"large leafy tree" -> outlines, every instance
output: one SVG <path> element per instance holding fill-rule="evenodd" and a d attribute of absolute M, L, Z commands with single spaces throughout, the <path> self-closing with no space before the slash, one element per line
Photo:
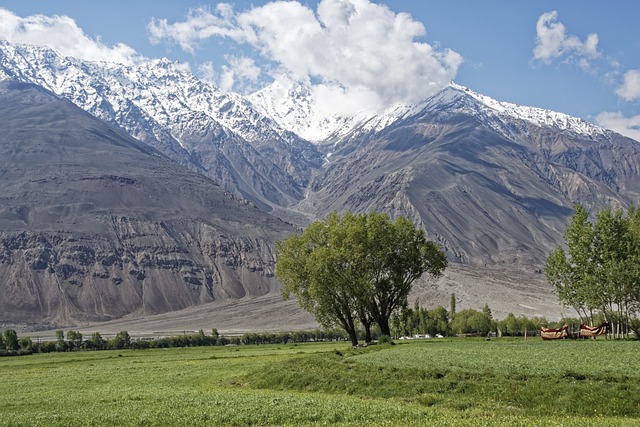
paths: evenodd
<path fill-rule="evenodd" d="M 379 213 L 371 213 L 366 218 L 367 239 L 365 245 L 367 252 L 365 258 L 365 269 L 369 276 L 370 287 L 363 303 L 369 305 L 368 309 L 373 319 L 379 326 L 382 334 L 391 336 L 389 320 L 394 311 L 407 307 L 407 299 L 413 283 L 426 272 L 435 277 L 439 277 L 447 266 L 447 260 L 443 251 L 436 243 L 427 240 L 423 230 L 417 228 L 406 218 L 400 217 L 394 222 L 390 221 L 387 215 Z"/>
<path fill-rule="evenodd" d="M 438 276 L 447 265 L 446 257 L 439 247 L 426 239 L 422 230 L 418 230 L 407 220 L 401 217 L 393 223 L 387 215 L 379 213 L 359 214 L 348 212 L 341 216 L 334 212 L 324 220 L 314 222 L 307 227 L 302 234 L 290 236 L 286 241 L 276 243 L 277 254 L 276 275 L 281 280 L 283 297 L 287 298 L 294 294 L 301 307 L 313 314 L 318 322 L 325 327 L 340 326 L 347 332 L 353 344 L 357 344 L 356 328 L 359 321 L 364 326 L 368 337 L 370 325 L 375 322 L 379 325 L 382 333 L 390 336 L 389 319 L 394 310 L 406 307 L 408 294 L 414 281 L 426 271 Z"/>
<path fill-rule="evenodd" d="M 568 254 L 561 246 L 550 253 L 545 266 L 545 273 L 549 282 L 554 286 L 561 301 L 577 310 L 584 319 L 593 322 L 594 313 L 601 312 L 609 319 L 621 325 L 634 326 L 640 307 L 640 215 L 635 207 L 631 206 L 626 216 L 624 210 L 607 208 L 597 213 L 595 223 L 589 220 L 587 211 L 578 204 L 564 234 Z"/>
<path fill-rule="evenodd" d="M 19 342 L 17 332 L 12 329 L 8 329 L 4 331 L 4 344 L 6 349 L 9 350 L 18 350 L 19 346 Z"/>
<path fill-rule="evenodd" d="M 362 275 L 358 261 L 361 256 L 355 237 L 358 219 L 355 215 L 347 214 L 343 217 L 333 213 L 326 220 L 314 222 L 307 227 L 301 235 L 293 235 L 283 242 L 277 242 L 276 248 L 277 252 L 276 274 L 282 283 L 281 291 L 284 299 L 294 295 L 300 306 L 311 313 L 322 326 L 329 328 L 338 325 L 346 331 L 353 345 L 358 344 L 356 328 L 359 313 L 358 306 L 359 296 L 362 286 Z"/>

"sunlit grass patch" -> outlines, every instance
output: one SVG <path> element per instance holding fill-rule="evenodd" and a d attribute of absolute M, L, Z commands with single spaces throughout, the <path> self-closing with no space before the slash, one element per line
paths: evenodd
<path fill-rule="evenodd" d="M 549 346 L 515 341 L 442 340 L 353 350 L 345 343 L 252 346 L 62 353 L 0 359 L 0 426 L 61 426 L 82 425 L 105 426 L 226 425 L 235 426 L 257 425 L 404 426 L 581 426 L 639 425 L 637 358 L 629 359 L 639 349 L 636 342 L 588 342 Z M 614 352 L 607 365 L 590 370 L 571 363 L 575 352 L 588 359 Z M 524 359 L 523 354 L 550 358 L 553 372 L 549 373 Z M 542 406 L 546 398 L 557 401 L 551 409 Z"/>

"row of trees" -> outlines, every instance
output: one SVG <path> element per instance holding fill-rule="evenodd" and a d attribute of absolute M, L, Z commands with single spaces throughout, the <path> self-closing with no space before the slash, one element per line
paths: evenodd
<path fill-rule="evenodd" d="M 594 324 L 594 316 L 599 315 L 603 316 L 613 325 L 616 332 L 625 332 L 630 328 L 640 337 L 640 210 L 632 205 L 628 210 L 607 208 L 597 213 L 594 222 L 589 219 L 589 214 L 583 206 L 577 205 L 565 232 L 565 247 L 558 247 L 549 254 L 545 267 L 545 273 L 549 283 L 553 285 L 562 303 L 575 309 L 586 322 Z"/>
<path fill-rule="evenodd" d="M 466 309 L 455 311 L 455 295 L 452 295 L 452 303 L 449 311 L 442 306 L 438 306 L 432 309 L 422 308 L 417 300 L 414 306 L 392 316 L 391 320 L 393 337 L 398 338 L 404 336 L 427 335 L 434 337 L 438 335 L 446 336 L 457 335 L 486 335 L 494 332 L 501 335 L 518 336 L 529 334 L 537 334 L 541 327 L 560 327 L 565 324 L 570 325 L 580 323 L 575 319 L 562 319 L 558 322 L 550 322 L 543 317 L 537 317 L 529 318 L 525 316 L 516 317 L 513 313 L 509 313 L 504 319 L 494 319 L 489 305 L 485 304 L 482 310 Z"/>
<path fill-rule="evenodd" d="M 329 341 L 343 341 L 349 339 L 343 330 L 338 329 L 283 332 L 247 333 L 241 336 L 223 336 L 218 333 L 217 329 L 213 328 L 209 336 L 202 330 L 195 333 L 179 335 L 168 337 L 132 339 L 127 331 L 122 331 L 107 340 L 99 332 L 94 332 L 86 341 L 80 332 L 71 330 L 64 337 L 64 331 L 60 330 L 56 331 L 56 341 L 33 342 L 30 337 L 19 338 L 15 330 L 9 329 L 0 334 L 0 356 L 39 353 L 74 351 L 132 349 L 165 348 L 211 346 L 266 344 Z"/>
<path fill-rule="evenodd" d="M 206 335 L 201 329 L 198 333 L 152 339 L 151 340 L 143 339 L 133 340 L 127 331 L 121 331 L 111 338 L 106 339 L 98 332 L 92 333 L 90 337 L 85 340 L 80 332 L 72 330 L 68 331 L 65 337 L 63 329 L 55 332 L 56 337 L 55 341 L 34 342 L 30 337 L 18 339 L 16 331 L 11 329 L 6 330 L 0 337 L 0 352 L 4 351 L 3 355 L 9 355 L 30 354 L 34 352 L 39 352 L 43 353 L 85 350 L 104 350 L 154 348 L 181 347 L 219 345 L 231 342 L 228 338 L 220 337 L 215 327 L 210 335 Z"/>
<path fill-rule="evenodd" d="M 195 333 L 149 339 L 145 338 L 133 339 L 127 331 L 122 331 L 105 340 L 99 332 L 95 332 L 85 341 L 81 332 L 70 330 L 65 335 L 63 330 L 56 331 L 56 341 L 34 341 L 29 337 L 19 337 L 15 330 L 9 329 L 0 334 L 0 355 L 22 355 L 38 353 L 77 351 L 132 349 L 165 348 L 210 346 L 278 344 L 331 341 L 347 341 L 351 338 L 342 328 L 305 330 L 282 332 L 245 333 L 240 336 L 221 336 L 214 327 L 209 336 L 202 330 Z M 517 336 L 535 332 L 542 326 L 558 327 L 563 324 L 577 323 L 577 319 L 563 319 L 559 322 L 550 323 L 544 318 L 517 317 L 510 313 L 504 320 L 493 320 L 489 306 L 485 305 L 482 311 L 466 309 L 459 312 L 449 311 L 441 306 L 431 309 L 422 308 L 417 301 L 413 307 L 391 316 L 391 336 L 397 338 L 416 335 L 447 336 L 463 334 L 484 335 L 490 332 L 499 332 L 503 335 Z M 381 330 L 377 326 L 372 328 L 371 333 L 374 339 L 382 337 Z M 355 331 L 359 339 L 365 339 L 365 332 L 361 325 Z"/>
<path fill-rule="evenodd" d="M 357 330 L 360 325 L 365 330 L 365 342 L 372 341 L 371 326 L 376 323 L 382 335 L 391 335 L 389 320 L 392 315 L 407 307 L 407 298 L 413 282 L 425 273 L 435 276 L 440 276 L 447 265 L 447 260 L 441 248 L 433 242 L 427 240 L 423 231 L 416 228 L 408 219 L 401 217 L 392 222 L 387 215 L 382 213 L 354 214 L 350 212 L 340 215 L 334 212 L 325 219 L 311 224 L 300 235 L 293 235 L 283 242 L 277 242 L 276 249 L 277 253 L 276 274 L 282 284 L 281 288 L 284 299 L 295 296 L 300 306 L 314 315 L 317 322 L 325 328 L 339 327 L 345 330 L 354 346 L 358 344 Z"/>

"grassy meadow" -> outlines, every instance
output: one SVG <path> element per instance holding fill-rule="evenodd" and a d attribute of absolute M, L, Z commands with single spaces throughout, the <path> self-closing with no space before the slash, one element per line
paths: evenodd
<path fill-rule="evenodd" d="M 302 425 L 360 426 L 368 425 L 441 426 L 640 426 L 640 342 L 599 340 L 544 342 L 538 339 L 493 339 L 489 341 L 470 338 L 411 341 L 392 346 L 379 345 L 353 350 L 347 343 L 320 343 L 279 345 L 70 352 L 0 358 L 0 426 L 103 426 Z"/>

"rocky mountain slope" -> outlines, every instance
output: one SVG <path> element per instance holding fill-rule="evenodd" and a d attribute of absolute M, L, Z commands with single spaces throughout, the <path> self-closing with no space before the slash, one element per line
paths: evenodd
<path fill-rule="evenodd" d="M 446 248 L 450 259 L 469 264 L 542 265 L 550 249 L 562 242 L 564 227 L 575 203 L 582 203 L 590 209 L 600 209 L 606 205 L 625 206 L 640 199 L 640 143 L 615 133 L 559 113 L 497 102 L 453 84 L 419 105 L 406 109 L 389 125 L 379 130 L 376 124 L 364 123 L 330 146 L 330 163 L 312 184 L 307 199 L 297 207 L 320 216 L 334 210 L 384 210 L 391 214 L 410 217 Z"/>
<path fill-rule="evenodd" d="M 315 146 L 292 133 L 281 128 L 273 121 L 256 111 L 252 104 L 240 95 L 224 93 L 207 83 L 197 79 L 180 64 L 163 59 L 143 62 L 130 66 L 106 62 L 89 62 L 63 56 L 46 47 L 12 44 L 0 40 L 0 77 L 37 84 L 69 100 L 101 120 L 124 129 L 132 136 L 152 146 L 171 158 L 207 175 L 237 196 L 251 201 L 266 211 L 275 206 L 288 206 L 300 200 L 312 172 L 322 164 L 322 158 Z"/>
<path fill-rule="evenodd" d="M 273 216 L 301 226 L 334 210 L 381 211 L 409 217 L 445 248 L 451 262 L 538 274 L 549 250 L 562 242 L 564 227 L 576 202 L 594 211 L 608 205 L 625 206 L 640 199 L 640 143 L 562 113 L 498 102 L 454 83 L 417 105 L 395 105 L 382 112 L 357 112 L 350 116 L 318 116 L 311 93 L 303 87 L 270 87 L 249 97 L 225 93 L 191 75 L 183 65 L 163 60 L 146 61 L 133 66 L 82 61 L 63 57 L 48 48 L 0 42 L 0 78 L 15 82 L 2 82 L 0 134 L 0 276 L 7 290 L 0 301 L 0 311 L 13 319 L 108 319 L 132 313 L 139 315 L 185 309 L 209 301 L 264 295 L 267 302 L 278 285 L 273 277 L 273 243 L 294 229 Z M 17 81 L 35 84 L 47 89 L 18 85 Z"/>
<path fill-rule="evenodd" d="M 129 314 L 147 315 L 172 311 L 211 301 L 265 295 L 278 289 L 274 277 L 273 243 L 294 230 L 290 226 L 263 213 L 251 205 L 236 199 L 208 178 L 177 165 L 159 152 L 41 88 L 30 84 L 4 81 L 0 83 L 0 270 L 0 312 L 3 320 L 64 322 L 105 320 Z"/>

